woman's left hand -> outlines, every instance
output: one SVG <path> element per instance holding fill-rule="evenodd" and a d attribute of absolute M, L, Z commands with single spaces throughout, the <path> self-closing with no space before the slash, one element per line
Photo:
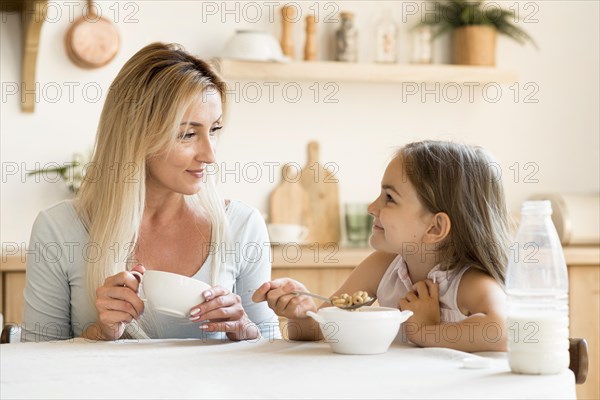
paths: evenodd
<path fill-rule="evenodd" d="M 203 292 L 204 302 L 192 308 L 190 319 L 192 321 L 203 321 L 199 328 L 209 332 L 225 332 L 227 336 L 230 340 L 243 340 L 254 339 L 260 337 L 260 331 L 256 325 L 248 318 L 242 306 L 240 296 L 220 286 L 215 286 L 210 289 Z"/>

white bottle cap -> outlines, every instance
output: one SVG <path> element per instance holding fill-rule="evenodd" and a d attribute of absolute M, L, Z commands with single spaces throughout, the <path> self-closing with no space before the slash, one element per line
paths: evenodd
<path fill-rule="evenodd" d="M 550 200 L 542 200 L 530 201 L 532 200 L 523 202 L 521 209 L 521 214 L 523 215 L 527 214 L 538 215 L 548 215 L 552 214 L 552 209 Z"/>

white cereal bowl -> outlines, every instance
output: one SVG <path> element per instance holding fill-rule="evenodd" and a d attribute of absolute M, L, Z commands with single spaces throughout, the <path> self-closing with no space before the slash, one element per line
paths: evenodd
<path fill-rule="evenodd" d="M 309 232 L 307 227 L 302 225 L 294 224 L 271 223 L 267 225 L 270 241 L 270 242 L 275 243 L 283 244 L 290 243 L 297 243 L 301 244 L 305 242 Z"/>
<path fill-rule="evenodd" d="M 248 61 L 279 62 L 289 62 L 289 58 L 284 56 L 280 45 L 276 38 L 272 35 L 268 33 L 260 31 L 244 30 L 238 30 L 228 41 L 223 52 L 223 57 L 228 58 Z"/>
<path fill-rule="evenodd" d="M 319 324 L 325 342 L 329 344 L 333 352 L 344 354 L 380 354 L 386 352 L 396 336 L 402 323 L 414 314 L 409 310 L 401 312 L 397 309 L 386 307 L 364 307 L 354 311 L 343 310 L 336 307 L 321 308 L 317 313 L 309 311 L 307 315 L 316 320 Z"/>

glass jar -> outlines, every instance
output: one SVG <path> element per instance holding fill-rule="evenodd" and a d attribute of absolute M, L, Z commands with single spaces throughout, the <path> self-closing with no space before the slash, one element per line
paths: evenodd
<path fill-rule="evenodd" d="M 431 64 L 433 59 L 432 33 L 432 29 L 430 26 L 424 25 L 415 28 L 411 34 L 412 43 L 411 48 L 411 63 L 416 64 Z"/>
<path fill-rule="evenodd" d="M 397 60 L 397 41 L 398 27 L 392 18 L 392 14 L 391 10 L 387 10 L 377 25 L 376 32 L 376 46 L 375 62 L 380 63 L 395 63 Z"/>
<path fill-rule="evenodd" d="M 336 33 L 336 60 L 346 62 L 358 62 L 358 33 L 354 26 L 354 14 L 350 12 L 340 12 L 341 20 L 341 26 Z"/>

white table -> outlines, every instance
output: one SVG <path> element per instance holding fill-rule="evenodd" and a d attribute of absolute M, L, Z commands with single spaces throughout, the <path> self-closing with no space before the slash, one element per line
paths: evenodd
<path fill-rule="evenodd" d="M 0 345 L 0 395 L 2 399 L 21 398 L 323 398 L 576 398 L 574 377 L 570 370 L 551 376 L 511 375 L 505 353 L 486 353 L 492 364 L 484 369 L 462 369 L 462 359 L 473 355 L 448 349 L 412 347 L 394 344 L 386 354 L 363 356 L 338 355 L 331 352 L 327 344 L 320 342 L 257 341 L 253 343 L 188 340 L 165 340 L 98 342 L 77 339 L 52 343 L 21 343 Z"/>

